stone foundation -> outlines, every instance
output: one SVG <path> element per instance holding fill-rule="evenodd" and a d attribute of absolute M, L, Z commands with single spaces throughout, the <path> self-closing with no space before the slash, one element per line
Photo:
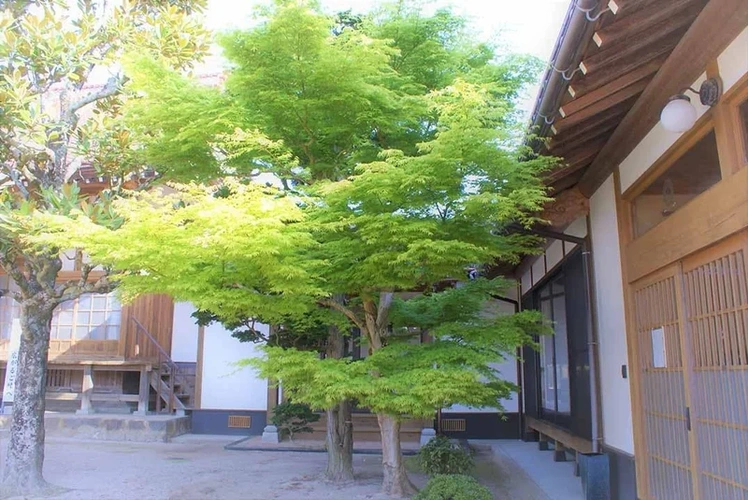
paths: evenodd
<path fill-rule="evenodd" d="M 60 414 L 48 413 L 45 417 L 45 428 L 46 436 L 109 441 L 151 442 L 168 442 L 174 437 L 191 432 L 191 418 L 187 416 L 155 416 L 115 415 L 96 414 L 88 415 Z M 10 427 L 10 415 L 1 415 L 0 420 L 0 431 L 8 431 Z"/>

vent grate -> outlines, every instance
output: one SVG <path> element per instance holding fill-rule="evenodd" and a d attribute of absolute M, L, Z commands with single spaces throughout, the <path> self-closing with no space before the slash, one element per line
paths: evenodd
<path fill-rule="evenodd" d="M 228 428 L 251 428 L 251 416 L 235 415 L 228 415 Z"/>
<path fill-rule="evenodd" d="M 441 419 L 441 430 L 444 432 L 464 432 L 466 429 L 466 419 Z"/>

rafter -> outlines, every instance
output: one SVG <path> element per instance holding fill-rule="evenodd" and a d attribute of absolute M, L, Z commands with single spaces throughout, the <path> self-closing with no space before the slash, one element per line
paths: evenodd
<path fill-rule="evenodd" d="M 648 81 L 644 80 L 639 81 L 616 92 L 575 113 L 555 122 L 553 126 L 556 132 L 568 129 L 573 126 L 593 117 L 616 105 L 625 101 L 632 97 L 641 93 L 647 85 Z"/>
<path fill-rule="evenodd" d="M 608 7 L 614 15 L 618 18 L 634 13 L 638 10 L 649 6 L 653 4 L 661 3 L 661 0 L 610 0 L 608 3 Z"/>
<path fill-rule="evenodd" d="M 697 15 L 689 11 L 680 13 L 665 22 L 659 24 L 631 39 L 626 39 L 623 43 L 613 44 L 586 58 L 581 62 L 579 66 L 583 74 L 590 74 L 604 67 L 609 67 L 630 56 L 642 52 L 652 51 L 654 47 L 664 44 L 672 36 L 676 34 L 678 39 L 682 36 L 680 32 L 684 32 Z"/>
<path fill-rule="evenodd" d="M 618 42 L 622 42 L 650 29 L 660 29 L 659 26 L 673 21 L 677 16 L 690 11 L 694 18 L 703 7 L 703 0 L 671 0 L 668 2 L 652 4 L 635 11 L 630 15 L 616 20 L 607 26 L 601 28 L 593 33 L 593 40 L 598 47 L 607 47 Z"/>
<path fill-rule="evenodd" d="M 740 33 L 748 23 L 748 3 L 744 0 L 711 0 L 704 8 L 662 67 L 615 131 L 580 182 L 580 188 L 585 195 L 591 195 L 597 188 L 646 135 L 658 121 L 660 111 L 670 97 L 698 78 L 708 63 L 724 50 Z"/>
<path fill-rule="evenodd" d="M 587 75 L 577 74 L 568 87 L 568 93 L 577 98 L 592 92 L 613 81 L 624 78 L 636 71 L 650 71 L 654 66 L 654 70 L 651 74 L 656 73 L 671 51 L 680 39 L 673 36 L 666 44 L 654 46 L 652 51 L 639 54 L 632 54 L 624 60 L 619 61 L 617 65 L 609 68 L 603 68 L 592 74 Z M 641 68 L 649 67 L 645 70 Z"/>

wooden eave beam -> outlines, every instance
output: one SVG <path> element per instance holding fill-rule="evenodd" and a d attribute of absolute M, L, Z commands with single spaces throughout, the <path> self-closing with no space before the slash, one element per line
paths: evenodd
<path fill-rule="evenodd" d="M 560 120 L 556 120 L 553 125 L 553 132 L 558 133 L 593 117 L 616 105 L 626 101 L 634 96 L 638 95 L 644 90 L 648 83 L 646 80 L 641 80 L 602 99 Z"/>
<path fill-rule="evenodd" d="M 708 63 L 719 55 L 748 25 L 748 3 L 744 0 L 710 0 L 696 19 L 658 72 L 608 141 L 580 181 L 580 189 L 585 196 L 590 196 L 605 180 L 617 165 L 621 163 L 654 126 L 659 118 L 660 111 L 671 96 L 677 93 L 683 88 L 692 84 L 704 70 Z"/>
<path fill-rule="evenodd" d="M 567 89 L 569 94 L 576 98 L 580 98 L 585 95 L 592 92 L 617 79 L 623 79 L 636 71 L 648 72 L 651 67 L 655 68 L 652 74 L 657 72 L 679 40 L 679 38 L 673 37 L 671 41 L 667 44 L 653 46 L 646 54 L 633 54 L 626 59 L 619 61 L 618 65 L 607 68 L 602 68 L 593 74 L 587 75 L 578 74 L 571 82 Z M 650 67 L 646 70 L 641 69 L 646 66 Z"/>
<path fill-rule="evenodd" d="M 649 78 L 657 72 L 662 61 L 654 60 L 636 69 L 597 89 L 585 94 L 579 96 L 575 96 L 574 100 L 562 105 L 559 111 L 562 116 L 568 116 L 608 96 L 640 81 Z M 573 91 L 570 85 L 569 95 Z"/>
<path fill-rule="evenodd" d="M 623 43 L 613 44 L 584 59 L 579 66 L 583 74 L 591 74 L 605 67 L 609 67 L 636 54 L 656 51 L 653 47 L 667 45 L 671 37 L 677 34 L 677 38 L 681 39 L 681 32 L 686 30 L 693 21 L 698 13 L 689 10 L 680 13 L 668 20 L 651 27 L 648 31 L 630 39 L 626 39 Z M 673 45 L 677 44 L 677 40 Z"/>
<path fill-rule="evenodd" d="M 610 118 L 603 115 L 607 120 L 599 125 L 591 128 L 589 131 L 577 134 L 576 128 L 567 136 L 563 136 L 555 137 L 548 142 L 547 151 L 552 155 L 559 156 L 564 154 L 572 143 L 577 144 L 587 140 L 599 137 L 606 134 L 610 134 L 613 129 L 617 127 L 620 120 L 620 114 Z"/>
<path fill-rule="evenodd" d="M 607 5 L 610 10 L 616 17 L 620 17 L 631 14 L 637 11 L 638 9 L 646 7 L 655 3 L 661 2 L 661 0 L 610 0 Z"/>
<path fill-rule="evenodd" d="M 587 120 L 577 125 L 566 130 L 559 131 L 549 142 L 549 149 L 556 147 L 560 144 L 571 140 L 575 140 L 590 134 L 596 134 L 598 129 L 611 123 L 618 124 L 633 105 L 635 101 L 635 96 L 610 108 L 604 113 L 594 116 Z"/>
<path fill-rule="evenodd" d="M 553 183 L 549 184 L 550 191 L 553 193 L 559 193 L 576 185 L 581 177 L 583 176 L 585 170 L 581 169 L 575 173 L 570 174 Z"/>
<path fill-rule="evenodd" d="M 566 227 L 578 218 L 589 214 L 589 198 L 585 197 L 578 189 L 574 188 L 562 191 L 557 194 L 552 201 L 547 203 L 541 213 L 540 218 L 549 222 L 552 227 L 557 228 Z"/>
<path fill-rule="evenodd" d="M 668 2 L 652 4 L 635 11 L 630 15 L 616 20 L 607 26 L 601 28 L 593 33 L 593 40 L 598 47 L 606 47 L 638 35 L 652 28 L 657 29 L 660 24 L 667 23 L 684 12 L 691 11 L 694 18 L 703 7 L 703 0 L 671 0 Z"/>
<path fill-rule="evenodd" d="M 553 185 L 572 174 L 576 173 L 589 166 L 597 153 L 596 151 L 592 151 L 588 157 L 576 162 L 569 164 L 564 167 L 553 172 L 542 180 L 548 185 Z"/>
<path fill-rule="evenodd" d="M 610 128 L 607 133 L 603 132 L 585 135 L 578 138 L 572 141 L 568 141 L 561 146 L 550 151 L 551 156 L 563 157 L 565 158 L 574 154 L 574 152 L 583 148 L 590 144 L 597 144 L 600 150 L 610 135 Z"/>

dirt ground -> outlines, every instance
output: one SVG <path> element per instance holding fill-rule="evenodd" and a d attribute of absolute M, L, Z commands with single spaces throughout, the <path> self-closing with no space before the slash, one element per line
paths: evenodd
<path fill-rule="evenodd" d="M 386 500 L 390 498 L 381 493 L 381 455 L 354 455 L 354 465 L 357 480 L 352 484 L 340 486 L 326 482 L 322 477 L 326 461 L 325 453 L 249 451 L 224 451 L 231 438 L 187 435 L 179 437 L 171 443 L 134 443 L 49 439 L 46 446 L 45 477 L 52 487 L 44 499 L 75 500 L 213 500 L 249 499 L 266 500 L 356 500 L 361 499 Z M 480 481 L 493 489 L 496 499 L 527 500 L 544 500 L 548 498 L 513 463 L 499 464 L 484 453 L 478 453 L 476 472 Z M 411 478 L 419 489 L 425 485 L 428 477 L 412 469 L 413 457 L 408 459 Z"/>
<path fill-rule="evenodd" d="M 170 443 L 137 443 L 48 439 L 45 454 L 45 478 L 54 488 L 45 499 L 74 500 L 227 500 L 235 499 L 281 500 L 341 500 L 364 499 L 384 500 L 390 498 L 380 493 L 381 477 L 381 455 L 355 455 L 354 462 L 357 479 L 354 484 L 343 486 L 332 485 L 321 478 L 326 462 L 325 453 L 245 451 L 227 451 L 222 448 L 232 439 L 200 436 L 183 436 Z M 411 475 L 418 488 L 425 484 L 426 476 Z"/>

